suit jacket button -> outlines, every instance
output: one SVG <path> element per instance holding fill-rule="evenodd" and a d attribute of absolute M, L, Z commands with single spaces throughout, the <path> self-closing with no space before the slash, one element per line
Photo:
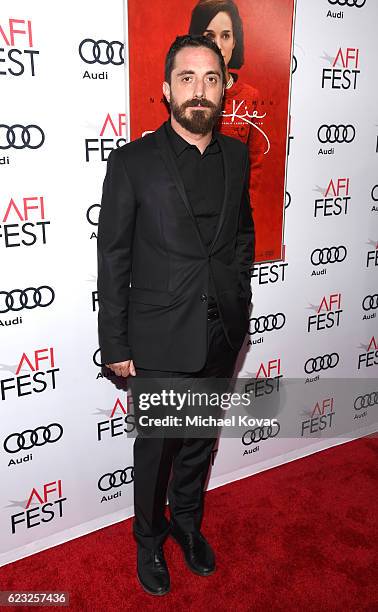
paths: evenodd
<path fill-rule="evenodd" d="M 207 294 L 203 293 L 201 296 L 201 298 L 200 298 L 202 302 L 208 301 L 207 300 Z"/>

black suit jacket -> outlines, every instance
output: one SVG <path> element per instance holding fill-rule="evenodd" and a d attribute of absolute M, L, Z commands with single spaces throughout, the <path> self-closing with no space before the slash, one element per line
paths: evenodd
<path fill-rule="evenodd" d="M 112 151 L 108 159 L 98 229 L 98 327 L 101 355 L 103 364 L 133 359 L 136 367 L 187 372 L 196 372 L 205 365 L 207 350 L 207 300 L 209 267 L 213 276 L 222 323 L 229 345 L 239 351 L 248 330 L 251 295 L 249 270 L 254 260 L 254 226 L 251 212 L 248 187 L 249 163 L 247 146 L 236 139 L 217 133 L 223 155 L 225 171 L 225 193 L 218 224 L 210 250 L 203 242 L 172 153 L 163 124 L 156 131 Z"/>

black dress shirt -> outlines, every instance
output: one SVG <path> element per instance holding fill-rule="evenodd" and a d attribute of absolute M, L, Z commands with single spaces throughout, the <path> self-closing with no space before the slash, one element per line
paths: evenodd
<path fill-rule="evenodd" d="M 224 169 L 222 152 L 217 137 L 214 131 L 211 141 L 202 154 L 196 145 L 189 143 L 174 130 L 169 119 L 165 124 L 168 138 L 173 150 L 178 169 L 204 244 L 209 249 L 214 237 L 224 196 Z M 215 291 L 212 279 L 209 272 L 209 283 L 208 304 L 215 303 Z"/>

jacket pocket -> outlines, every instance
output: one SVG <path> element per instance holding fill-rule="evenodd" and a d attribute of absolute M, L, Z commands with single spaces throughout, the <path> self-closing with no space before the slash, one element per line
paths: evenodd
<path fill-rule="evenodd" d="M 170 304 L 172 297 L 170 293 L 166 291 L 162 291 L 147 289 L 138 288 L 132 286 L 129 290 L 129 301 L 147 304 L 156 305 L 160 305 L 165 306 Z"/>

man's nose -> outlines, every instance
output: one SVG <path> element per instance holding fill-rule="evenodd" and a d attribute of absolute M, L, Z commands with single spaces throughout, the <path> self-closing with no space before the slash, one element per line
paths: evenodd
<path fill-rule="evenodd" d="M 194 94 L 194 98 L 195 97 L 201 98 L 204 97 L 205 90 L 204 88 L 204 84 L 202 80 L 203 79 L 198 79 L 195 84 Z"/>

